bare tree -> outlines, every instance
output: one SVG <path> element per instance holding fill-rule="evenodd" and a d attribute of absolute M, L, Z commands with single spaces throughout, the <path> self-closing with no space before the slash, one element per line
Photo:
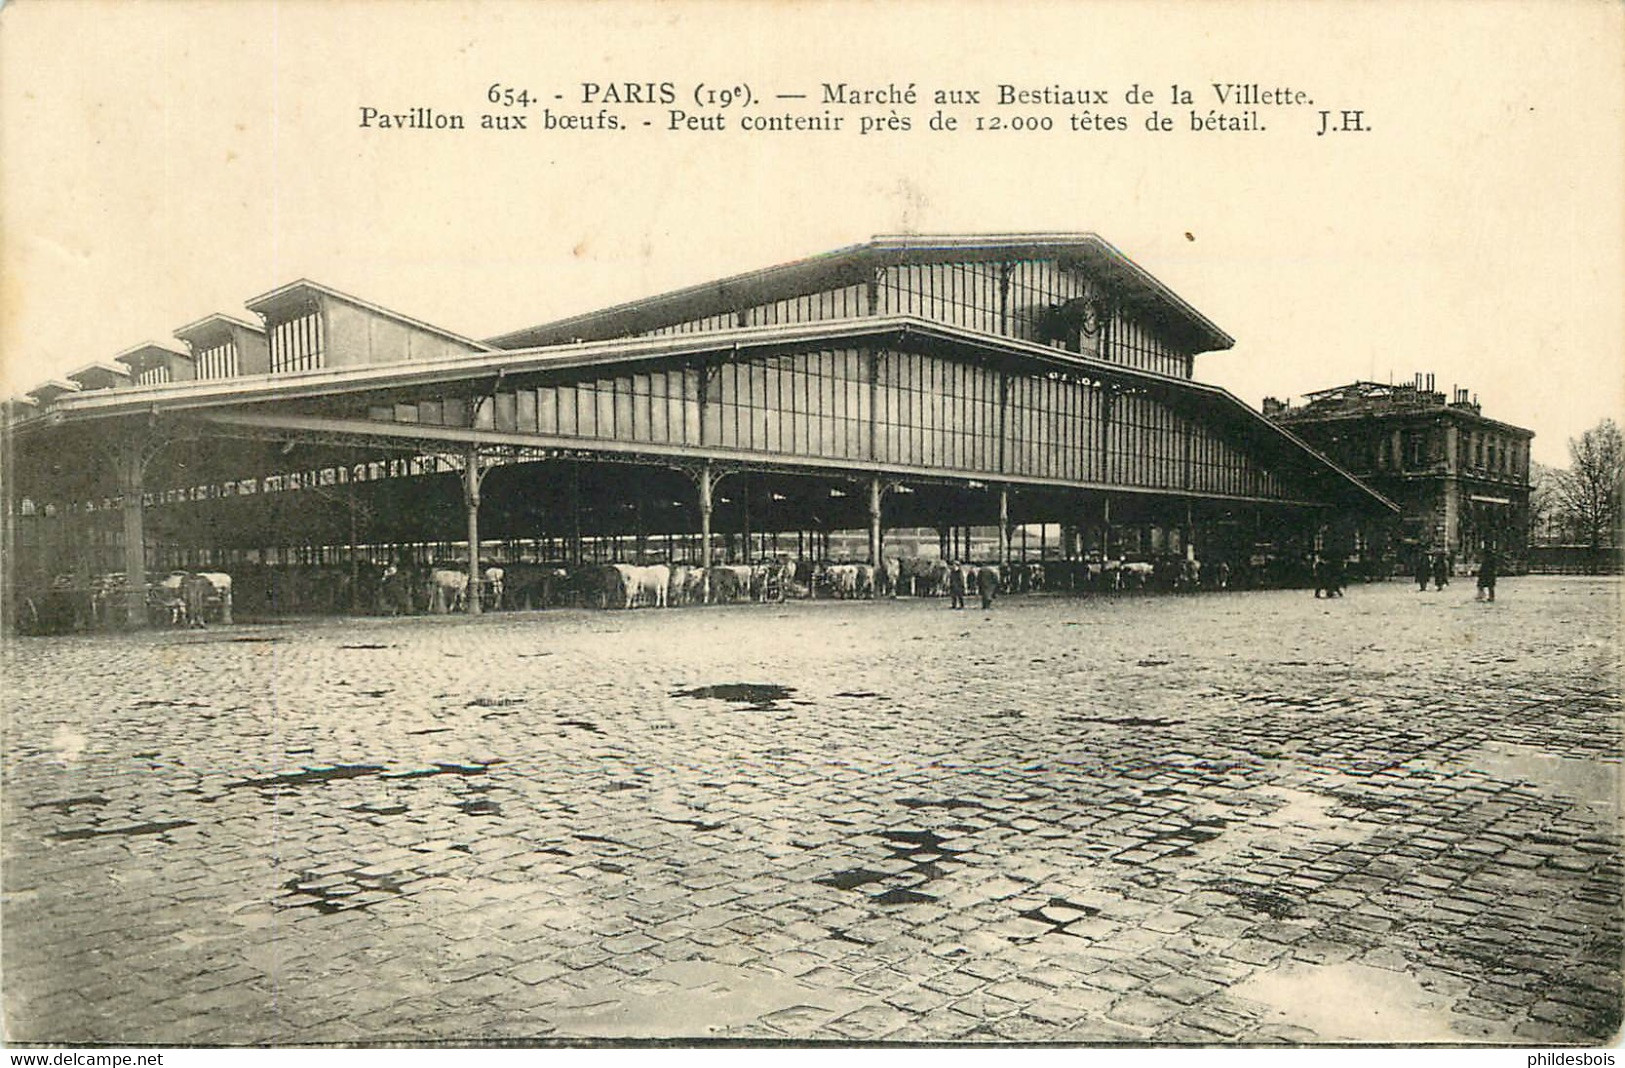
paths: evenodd
<path fill-rule="evenodd" d="M 1530 493 L 1527 517 L 1529 526 L 1528 545 L 1534 545 L 1563 540 L 1560 533 L 1562 517 L 1558 499 L 1557 480 L 1564 472 L 1532 460 L 1530 466 Z"/>
<path fill-rule="evenodd" d="M 1590 550 L 1593 562 L 1600 562 L 1599 553 L 1604 548 L 1616 548 L 1620 540 L 1622 491 L 1625 487 L 1625 437 L 1613 419 L 1606 419 L 1569 442 L 1571 467 L 1556 474 L 1557 506 Z"/>

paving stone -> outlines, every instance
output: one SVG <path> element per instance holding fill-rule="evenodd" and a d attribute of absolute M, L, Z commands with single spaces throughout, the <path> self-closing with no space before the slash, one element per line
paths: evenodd
<path fill-rule="evenodd" d="M 1108 1010 L 1107 1017 L 1120 1023 L 1144 1027 L 1153 1027 L 1167 1022 L 1181 1011 L 1181 1005 L 1169 999 L 1138 994 L 1131 994 L 1122 998 Z"/>

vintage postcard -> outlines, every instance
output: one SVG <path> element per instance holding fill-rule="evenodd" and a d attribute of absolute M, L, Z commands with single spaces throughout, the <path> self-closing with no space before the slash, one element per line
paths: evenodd
<path fill-rule="evenodd" d="M 1625 409 L 1625 12 L 1609 4 L 935 3 L 57 2 L 0 7 L 0 362 L 5 486 L 0 841 L 4 1040 L 17 1050 L 128 1047 L 132 1067 L 199 1048 L 694 1047 L 1169 1050 L 1392 1046 L 1526 1054 L 1529 1065 L 1611 1064 L 1621 1020 L 1620 422 Z"/>

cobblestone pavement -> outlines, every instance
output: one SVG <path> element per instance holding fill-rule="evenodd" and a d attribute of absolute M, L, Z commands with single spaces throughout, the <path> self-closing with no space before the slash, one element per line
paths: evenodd
<path fill-rule="evenodd" d="M 1506 579 L 1499 604 L 1476 604 L 1466 583 L 1423 595 L 1396 581 L 1320 602 L 1305 592 L 1004 599 L 990 614 L 919 601 L 351 621 L 13 642 L 5 655 L 3 1004 L 11 1041 L 203 1044 L 676 1037 L 865 1042 L 1285 1043 L 1347 1040 L 1604 1043 L 1620 1025 L 1621 881 L 1617 800 L 1621 747 L 1617 581 Z"/>

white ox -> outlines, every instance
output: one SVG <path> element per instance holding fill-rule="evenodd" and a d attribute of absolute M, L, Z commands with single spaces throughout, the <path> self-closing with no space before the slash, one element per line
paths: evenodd
<path fill-rule="evenodd" d="M 1137 589 L 1144 589 L 1153 577 L 1155 572 L 1155 567 L 1151 562 L 1143 561 L 1131 561 L 1122 563 L 1120 570 L 1120 581 L 1123 586 L 1131 586 Z"/>
<path fill-rule="evenodd" d="M 505 571 L 502 567 L 492 566 L 485 569 L 483 575 L 485 586 L 485 593 L 489 606 L 494 609 L 501 609 L 503 600 L 504 590 Z"/>
<path fill-rule="evenodd" d="M 187 612 L 184 588 L 190 573 L 183 571 L 174 571 L 152 587 L 157 596 L 159 606 L 167 612 L 169 625 L 179 625 L 187 621 Z"/>
<path fill-rule="evenodd" d="M 219 622 L 228 625 L 232 623 L 232 577 L 225 572 L 201 572 L 193 575 L 194 582 L 188 588 L 188 613 L 192 624 L 198 626 L 203 624 L 202 616 L 206 604 L 211 601 L 219 605 Z"/>
<path fill-rule="evenodd" d="M 624 601 L 622 607 L 629 609 L 635 606 L 667 607 L 668 601 L 668 590 L 671 579 L 671 568 L 665 565 L 638 566 L 618 564 L 612 566 L 619 579 L 620 588 Z"/>
<path fill-rule="evenodd" d="M 430 611 L 437 613 L 455 612 L 464 606 L 468 584 L 468 574 L 464 571 L 436 568 L 430 571 L 427 581 Z"/>
<path fill-rule="evenodd" d="M 824 571 L 825 579 L 833 596 L 838 599 L 845 599 L 874 596 L 873 575 L 874 569 L 868 564 L 833 564 L 827 566 Z"/>

